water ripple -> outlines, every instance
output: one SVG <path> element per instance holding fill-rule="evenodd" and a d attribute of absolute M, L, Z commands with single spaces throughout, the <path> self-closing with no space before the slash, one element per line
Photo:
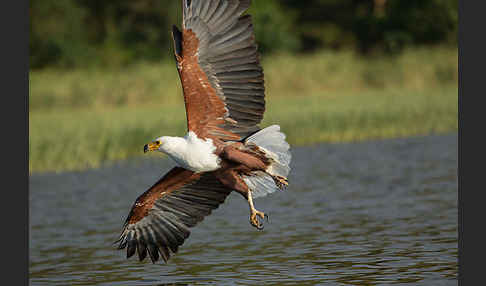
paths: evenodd
<path fill-rule="evenodd" d="M 169 167 L 168 161 L 152 160 L 129 162 L 101 169 L 75 173 L 32 175 L 30 181 L 30 278 L 32 285 L 206 285 L 260 284 L 299 285 L 334 284 L 355 285 L 398 284 L 457 285 L 458 258 L 457 185 L 457 135 L 445 135 L 361 143 L 321 145 L 294 149 L 290 190 L 257 200 L 256 207 L 270 214 L 270 221 L 262 232 L 255 231 L 248 222 L 248 209 L 244 198 L 232 193 L 224 204 L 194 229 L 189 238 L 167 265 L 125 259 L 125 253 L 116 250 L 112 244 L 116 239 L 133 200 Z"/>

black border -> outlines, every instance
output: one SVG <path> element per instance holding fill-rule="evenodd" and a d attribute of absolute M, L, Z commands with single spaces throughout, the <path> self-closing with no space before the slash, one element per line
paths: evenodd
<path fill-rule="evenodd" d="M 485 54 L 486 46 L 484 39 L 484 11 L 485 1 L 472 1 L 460 0 L 459 5 L 459 29 L 458 33 L 459 55 L 459 138 L 458 178 L 459 188 L 458 194 L 459 256 L 459 273 L 458 277 L 459 285 L 480 285 L 484 283 L 484 260 L 486 236 L 483 232 L 484 226 L 484 217 L 485 201 L 479 197 L 485 192 L 484 180 L 485 172 L 482 162 L 485 158 L 484 151 L 486 140 L 483 139 L 485 131 L 483 114 L 485 105 L 481 103 L 481 99 L 485 97 Z M 465 41 L 468 36 L 469 41 Z M 469 135 L 468 139 L 465 134 Z"/>
<path fill-rule="evenodd" d="M 6 264 L 2 268 L 2 284 L 9 285 L 29 285 L 29 242 L 28 169 L 28 96 L 29 82 L 28 78 L 29 64 L 29 48 L 28 44 L 29 28 L 29 1 L 8 1 L 3 3 L 1 11 L 0 24 L 2 35 L 2 85 L 1 140 L 2 160 L 4 169 L 2 176 L 1 204 L 2 230 L 2 262 Z"/>

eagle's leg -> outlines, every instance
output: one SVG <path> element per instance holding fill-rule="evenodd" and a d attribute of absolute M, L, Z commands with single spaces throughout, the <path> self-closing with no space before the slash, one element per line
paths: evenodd
<path fill-rule="evenodd" d="M 250 221 L 251 225 L 255 227 L 260 230 L 264 230 L 262 229 L 264 228 L 262 223 L 258 221 L 257 216 L 258 216 L 262 219 L 266 219 L 268 223 L 268 215 L 260 211 L 256 210 L 253 204 L 253 198 L 252 200 L 251 190 L 247 195 L 247 199 L 249 204 L 250 210 Z"/>
<path fill-rule="evenodd" d="M 236 191 L 242 195 L 248 202 L 250 210 L 250 224 L 260 230 L 264 229 L 263 228 L 263 224 L 257 219 L 257 216 L 268 221 L 268 215 L 262 212 L 255 209 L 252 198 L 251 191 L 241 177 L 239 172 L 248 172 L 249 168 L 243 165 L 237 165 L 239 166 L 232 167 L 216 173 L 216 175 L 223 184 L 228 187 Z"/>

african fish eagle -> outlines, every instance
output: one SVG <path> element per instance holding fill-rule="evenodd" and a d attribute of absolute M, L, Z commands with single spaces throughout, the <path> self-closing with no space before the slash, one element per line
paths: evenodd
<path fill-rule="evenodd" d="M 177 165 L 145 192 L 137 198 L 129 213 L 117 243 L 119 249 L 127 249 L 127 259 L 137 251 L 140 261 L 144 260 L 148 253 L 153 264 L 161 258 L 166 262 L 190 234 L 189 228 L 195 226 L 221 204 L 232 191 L 240 193 L 248 202 L 250 210 L 250 224 L 260 230 L 264 228 L 262 222 L 268 216 L 254 207 L 253 199 L 285 188 L 288 184 L 289 165 L 291 158 L 288 142 L 277 124 L 260 130 L 258 125 L 262 120 L 265 109 L 264 79 L 253 31 L 251 16 L 244 13 L 250 6 L 252 0 L 182 0 L 183 11 L 182 32 L 174 25 L 172 33 L 177 69 L 181 80 L 186 111 L 188 134 L 184 137 L 163 136 L 144 146 L 144 152 L 159 151 L 168 155 Z"/>

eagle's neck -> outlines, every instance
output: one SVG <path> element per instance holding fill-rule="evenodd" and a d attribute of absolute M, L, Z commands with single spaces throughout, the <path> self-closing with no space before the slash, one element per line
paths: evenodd
<path fill-rule="evenodd" d="M 204 140 L 197 137 L 197 135 L 191 131 L 184 137 L 166 137 L 163 139 L 165 142 L 161 150 L 170 157 L 181 167 L 197 172 L 204 172 L 213 171 L 220 168 L 220 158 L 214 154 L 216 147 L 211 139 Z"/>

